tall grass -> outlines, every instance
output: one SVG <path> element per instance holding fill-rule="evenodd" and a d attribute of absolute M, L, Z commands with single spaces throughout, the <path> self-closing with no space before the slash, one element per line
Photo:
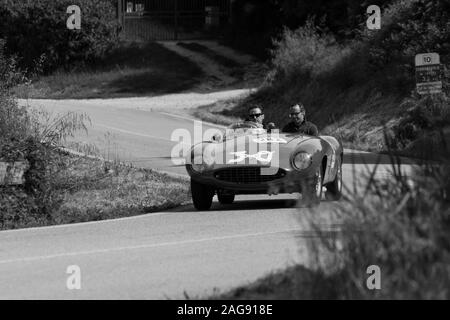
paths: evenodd
<path fill-rule="evenodd" d="M 404 117 L 393 127 L 391 132 L 390 147 L 398 150 L 402 150 L 404 154 L 411 155 L 426 159 L 431 157 L 438 159 L 447 155 L 445 153 L 450 143 L 450 111 L 449 107 L 450 103 L 450 98 L 445 94 L 426 96 L 419 98 L 413 98 L 405 99 L 402 106 L 406 111 Z"/>
<path fill-rule="evenodd" d="M 298 217 L 300 224 L 314 236 L 301 238 L 300 242 L 302 257 L 302 263 L 282 271 L 271 274 L 250 285 L 238 288 L 230 292 L 213 296 L 216 299 L 329 299 L 438 299 L 449 300 L 450 293 L 450 165 L 447 161 L 438 165 L 429 163 L 416 167 L 413 174 L 405 175 L 400 158 L 391 154 L 391 164 L 392 178 L 384 179 L 377 178 L 378 164 L 365 176 L 356 177 L 365 183 L 358 185 L 346 184 L 343 199 L 339 202 L 334 202 L 326 215 L 318 209 L 300 210 Z M 367 282 L 372 273 L 367 272 L 369 266 L 378 266 L 380 270 L 380 289 L 369 289 Z M 445 160 L 449 156 L 447 148 Z"/>
<path fill-rule="evenodd" d="M 62 167 L 67 168 L 66 163 L 57 149 L 63 146 L 66 138 L 72 136 L 80 129 L 86 130 L 87 116 L 71 113 L 55 116 L 39 110 L 29 110 L 23 106 L 19 106 L 17 100 L 11 93 L 11 87 L 26 79 L 17 69 L 13 58 L 6 58 L 3 54 L 3 42 L 0 43 L 0 161 L 12 162 L 21 161 L 27 163 L 27 168 L 24 173 L 25 185 L 18 187 L 1 186 L 0 203 L 0 221 L 1 225 L 17 224 L 21 221 L 37 221 L 46 220 L 54 209 L 61 204 L 61 198 L 55 184 L 55 175 Z"/>
<path fill-rule="evenodd" d="M 42 224 L 51 219 L 52 212 L 61 205 L 63 198 L 58 186 L 59 172 L 70 169 L 73 165 L 58 151 L 64 144 L 65 139 L 81 129 L 86 129 L 86 116 L 71 113 L 54 117 L 46 113 L 36 111 L 32 112 L 23 107 L 19 107 L 15 99 L 8 95 L 0 97 L 0 104 L 5 107 L 0 109 L 0 130 L 2 134 L 0 138 L 0 161 L 12 162 L 21 161 L 27 163 L 27 168 L 24 173 L 24 185 L 16 187 L 1 186 L 0 199 L 0 227 L 4 228 L 11 227 L 16 227 L 29 224 L 34 225 Z"/>
<path fill-rule="evenodd" d="M 333 281 L 335 288 L 334 299 L 450 299 L 450 166 L 447 161 L 441 164 L 425 164 L 417 168 L 412 176 L 407 176 L 400 168 L 400 158 L 392 157 L 392 166 L 393 178 L 384 180 L 375 179 L 376 167 L 368 178 L 364 192 L 348 190 L 343 202 L 337 205 L 338 219 L 341 229 L 337 240 L 329 237 L 316 226 L 321 239 L 310 248 L 310 253 L 315 256 L 327 254 L 335 258 L 334 265 L 339 265 L 339 270 L 331 274 L 321 266 L 317 274 L 330 274 L 322 281 Z M 371 265 L 379 266 L 381 271 L 381 290 L 369 290 L 366 284 L 368 278 L 367 269 Z M 447 148 L 445 160 L 450 155 Z"/>

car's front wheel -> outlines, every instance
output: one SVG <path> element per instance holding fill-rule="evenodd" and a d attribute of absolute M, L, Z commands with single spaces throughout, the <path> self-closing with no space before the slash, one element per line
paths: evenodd
<path fill-rule="evenodd" d="M 326 185 L 327 190 L 325 194 L 325 196 L 327 200 L 336 201 L 341 199 L 342 195 L 342 159 L 338 165 L 338 166 L 336 174 L 334 181 L 331 182 Z"/>
<path fill-rule="evenodd" d="M 195 208 L 202 211 L 210 209 L 212 205 L 212 201 L 214 194 L 214 190 L 211 188 L 207 186 L 197 182 L 191 179 L 191 190 L 193 203 Z"/>
<path fill-rule="evenodd" d="M 323 171 L 321 167 L 319 167 L 314 175 L 306 186 L 306 190 L 302 193 L 304 199 L 309 206 L 314 206 L 319 205 L 322 197 L 323 181 Z"/>

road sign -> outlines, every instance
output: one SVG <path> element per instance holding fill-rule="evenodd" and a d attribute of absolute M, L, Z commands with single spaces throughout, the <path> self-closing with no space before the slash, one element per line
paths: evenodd
<path fill-rule="evenodd" d="M 442 87 L 443 69 L 440 63 L 440 59 L 439 54 L 435 53 L 417 54 L 415 58 L 416 72 L 416 82 L 417 92 L 422 95 L 427 94 L 431 94 L 438 93 L 442 92 Z"/>

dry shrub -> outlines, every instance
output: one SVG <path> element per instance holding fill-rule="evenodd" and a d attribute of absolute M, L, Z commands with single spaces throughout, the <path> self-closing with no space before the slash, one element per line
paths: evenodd
<path fill-rule="evenodd" d="M 319 248 L 327 247 L 328 253 L 336 258 L 340 266 L 339 271 L 328 276 L 325 280 L 334 282 L 336 289 L 333 299 L 450 299 L 450 211 L 450 167 L 447 162 L 441 165 L 426 164 L 418 168 L 411 178 L 401 172 L 399 159 L 393 159 L 393 178 L 386 180 L 374 180 L 376 167 L 368 179 L 365 192 L 349 190 L 343 202 L 337 205 L 341 231 L 337 242 L 321 233 L 321 241 L 312 247 L 311 254 L 318 255 Z M 366 281 L 369 276 L 366 272 L 369 265 L 378 265 L 381 270 L 381 290 L 367 290 Z M 328 270 L 321 270 L 324 274 Z"/>

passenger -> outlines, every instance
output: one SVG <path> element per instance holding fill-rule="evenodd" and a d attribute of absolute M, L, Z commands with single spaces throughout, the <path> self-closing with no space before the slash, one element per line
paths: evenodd
<path fill-rule="evenodd" d="M 312 123 L 306 120 L 306 111 L 304 106 L 300 102 L 290 108 L 289 118 L 290 117 L 292 121 L 283 128 L 282 132 L 289 133 L 299 133 L 312 136 L 317 136 L 319 135 L 317 127 Z"/>

